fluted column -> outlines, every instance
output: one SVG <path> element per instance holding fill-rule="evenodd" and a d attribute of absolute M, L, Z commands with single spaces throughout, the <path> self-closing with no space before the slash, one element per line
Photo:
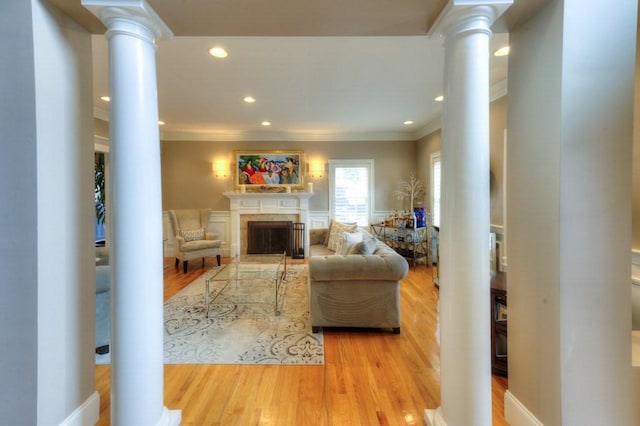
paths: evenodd
<path fill-rule="evenodd" d="M 155 41 L 161 37 L 172 37 L 171 31 L 145 1 L 83 0 L 82 4 L 98 17 L 107 27 L 106 36 L 109 43 L 111 190 L 111 247 L 110 260 L 112 277 L 111 354 L 111 422 L 115 425 L 176 425 L 180 423 L 181 412 L 167 410 L 163 405 L 163 274 L 160 154 L 155 54 Z"/>
<path fill-rule="evenodd" d="M 451 0 L 437 20 L 430 34 L 443 36 L 445 53 L 444 110 L 442 124 L 442 202 L 440 236 L 440 322 L 441 344 L 441 405 L 437 410 L 425 410 L 425 419 L 429 425 L 470 426 L 492 425 L 490 346 L 490 303 L 489 237 L 490 229 L 489 159 L 489 43 L 492 33 L 490 28 L 496 18 L 510 6 L 511 1 L 495 1 L 477 2 L 470 5 L 468 1 Z"/>

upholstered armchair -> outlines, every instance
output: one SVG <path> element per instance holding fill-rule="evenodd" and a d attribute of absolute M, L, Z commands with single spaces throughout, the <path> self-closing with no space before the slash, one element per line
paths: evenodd
<path fill-rule="evenodd" d="M 169 214 L 175 235 L 176 241 L 175 254 L 176 260 L 175 264 L 177 268 L 181 260 L 183 263 L 183 270 L 186 274 L 188 266 L 188 261 L 197 258 L 202 258 L 202 264 L 204 268 L 205 257 L 209 257 L 216 256 L 218 266 L 221 262 L 221 240 L 217 239 L 217 235 L 207 230 L 208 222 L 210 213 L 210 209 L 185 209 L 183 210 L 170 210 Z"/>

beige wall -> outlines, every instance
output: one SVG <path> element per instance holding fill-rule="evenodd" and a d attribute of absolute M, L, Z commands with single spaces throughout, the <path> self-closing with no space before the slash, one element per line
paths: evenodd
<path fill-rule="evenodd" d="M 640 424 L 639 412 L 631 413 L 639 396 L 632 393 L 631 344 L 631 317 L 629 247 L 631 243 L 631 170 L 634 51 L 636 1 L 620 1 L 613 10 L 607 0 L 596 0 L 589 2 L 554 1 L 548 4 L 533 18 L 510 33 L 509 82 L 508 117 L 508 204 L 509 393 L 544 425 L 612 424 L 625 425 Z M 518 409 L 516 403 L 507 408 Z"/>
<path fill-rule="evenodd" d="M 304 142 L 222 142 L 200 141 L 162 141 L 162 171 L 163 209 L 191 208 L 208 207 L 214 210 L 224 211 L 229 209 L 229 201 L 221 192 L 233 189 L 233 181 L 231 177 L 225 179 L 217 178 L 211 173 L 211 163 L 221 161 L 232 164 L 234 150 L 304 150 L 305 161 L 321 161 L 326 164 L 331 159 L 375 159 L 375 211 L 382 211 L 406 208 L 392 195 L 400 180 L 407 179 L 411 170 L 416 170 L 416 143 L 412 141 Z M 310 209 L 316 211 L 329 211 L 329 203 L 327 174 L 320 179 L 303 179 L 313 182 L 315 195 L 310 199 Z"/>
<path fill-rule="evenodd" d="M 634 127 L 633 164 L 633 176 L 632 199 L 633 224 L 632 233 L 632 247 L 636 250 L 640 250 L 640 126 L 640 36 L 640 30 L 636 35 L 637 39 L 636 48 L 636 64 L 635 87 L 634 110 Z"/>
<path fill-rule="evenodd" d="M 438 130 L 423 137 L 416 142 L 416 147 L 417 151 L 416 155 L 418 163 L 421 167 L 418 168 L 418 176 L 424 184 L 426 192 L 426 196 L 424 204 L 429 212 L 431 211 L 431 198 L 430 189 L 431 181 L 430 170 L 431 154 L 441 151 L 441 131 Z"/>
<path fill-rule="evenodd" d="M 504 226 L 503 210 L 504 190 L 504 134 L 507 116 L 506 108 L 507 104 L 507 97 L 505 96 L 491 103 L 490 110 L 490 148 L 491 196 L 491 225 Z M 429 189 L 431 184 L 430 179 L 430 163 L 432 154 L 441 151 L 441 131 L 437 130 L 416 141 L 416 152 L 419 175 L 427 190 L 427 197 L 424 204 L 431 210 Z"/>
<path fill-rule="evenodd" d="M 92 71 L 90 34 L 46 1 L 3 1 L 0 7 L 0 64 L 2 103 L 0 107 L 0 125 L 3 141 L 0 145 L 0 215 L 2 287 L 0 341 L 4 342 L 0 357 L 3 373 L 0 382 L 0 422 L 4 425 L 29 425 L 92 424 L 98 419 L 99 399 L 95 384 L 95 307 L 95 273 L 93 213 L 93 154 L 88 140 L 92 140 Z"/>
<path fill-rule="evenodd" d="M 490 196 L 491 202 L 490 209 L 490 220 L 492 225 L 504 226 L 504 184 L 505 180 L 504 171 L 504 134 L 507 126 L 506 122 L 507 118 L 507 96 L 505 96 L 491 103 L 490 112 Z"/>
<path fill-rule="evenodd" d="M 109 137 L 109 124 L 108 122 L 101 119 L 96 118 L 95 117 L 93 121 L 94 123 L 94 135 L 97 136 L 107 138 Z"/>

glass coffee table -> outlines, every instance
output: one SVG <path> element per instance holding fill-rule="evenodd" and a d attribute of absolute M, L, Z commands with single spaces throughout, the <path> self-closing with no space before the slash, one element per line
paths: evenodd
<path fill-rule="evenodd" d="M 229 263 L 216 268 L 208 272 L 205 278 L 205 301 L 207 316 L 209 315 L 210 305 L 215 304 L 248 305 L 264 305 L 272 307 L 275 315 L 280 315 L 282 304 L 282 285 L 286 278 L 287 267 L 286 262 L 286 253 L 278 254 L 238 255 Z"/>

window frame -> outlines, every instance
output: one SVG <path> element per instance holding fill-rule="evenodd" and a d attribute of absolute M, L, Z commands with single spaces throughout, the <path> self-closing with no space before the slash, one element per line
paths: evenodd
<path fill-rule="evenodd" d="M 374 180 L 374 159 L 340 159 L 338 160 L 329 160 L 329 211 L 331 219 L 335 219 L 335 213 L 336 209 L 335 202 L 335 172 L 336 168 L 365 167 L 368 172 L 368 197 L 367 204 L 368 216 L 365 224 L 358 223 L 358 225 L 366 227 L 370 225 L 373 212 L 374 200 L 374 191 L 375 187 Z"/>

